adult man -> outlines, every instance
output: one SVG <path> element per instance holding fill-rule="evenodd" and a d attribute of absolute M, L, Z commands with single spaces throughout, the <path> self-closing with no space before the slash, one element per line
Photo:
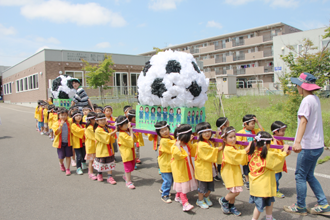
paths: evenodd
<path fill-rule="evenodd" d="M 92 109 L 94 111 L 92 103 L 89 98 L 85 91 L 81 86 L 81 84 L 80 80 L 76 78 L 72 78 L 71 81 L 72 81 L 72 85 L 77 92 L 76 93 L 72 99 L 71 106 L 71 107 L 76 105 L 76 106 L 80 108 L 78 109 L 81 110 L 83 106 L 84 107 L 89 105 Z"/>
<path fill-rule="evenodd" d="M 330 216 L 330 208 L 322 188 L 319 182 L 314 176 L 314 172 L 317 161 L 323 152 L 324 148 L 324 139 L 320 99 L 312 92 L 321 88 L 315 84 L 316 79 L 311 73 L 301 73 L 300 78 L 291 78 L 291 82 L 297 85 L 298 92 L 304 97 L 300 105 L 298 112 L 298 126 L 293 147 L 293 151 L 298 154 L 295 176 L 296 181 L 297 203 L 290 206 L 284 206 L 285 211 L 301 215 L 307 215 L 307 211 L 313 214 L 318 214 Z M 308 182 L 318 201 L 318 205 L 310 209 L 306 209 L 306 201 L 307 186 L 306 182 Z"/>

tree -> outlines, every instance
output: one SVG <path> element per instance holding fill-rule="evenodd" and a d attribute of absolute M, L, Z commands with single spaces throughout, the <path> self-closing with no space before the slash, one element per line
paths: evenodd
<path fill-rule="evenodd" d="M 165 51 L 157 47 L 153 47 L 153 50 L 157 51 L 156 52 L 157 55 L 159 52 L 163 52 Z"/>
<path fill-rule="evenodd" d="M 84 64 L 83 71 L 84 69 L 87 73 L 86 72 L 87 78 L 86 76 L 87 83 L 89 87 L 95 89 L 99 88 L 100 89 L 101 101 L 103 105 L 104 103 L 103 90 L 105 90 L 110 88 L 112 87 L 107 86 L 107 83 L 110 82 L 112 76 L 115 71 L 112 68 L 114 64 L 111 55 L 105 55 L 103 61 L 96 65 L 92 65 L 83 59 L 82 61 Z"/>
<path fill-rule="evenodd" d="M 281 55 L 282 59 L 289 68 L 291 72 L 286 72 L 283 76 L 279 77 L 282 87 L 285 93 L 290 95 L 285 108 L 288 118 L 287 118 L 289 126 L 296 126 L 296 115 L 302 98 L 299 95 L 296 88 L 291 86 L 290 77 L 298 77 L 303 72 L 307 72 L 313 74 L 317 79 L 316 84 L 323 87 L 329 78 L 330 66 L 330 51 L 328 47 L 329 43 L 318 52 L 315 53 L 311 52 L 319 49 L 317 48 L 311 40 L 304 38 L 302 46 L 302 51 L 298 51 L 291 45 L 286 46 L 290 51 L 288 55 Z M 330 37 L 330 28 L 325 29 L 325 35 L 323 35 L 323 39 Z"/>

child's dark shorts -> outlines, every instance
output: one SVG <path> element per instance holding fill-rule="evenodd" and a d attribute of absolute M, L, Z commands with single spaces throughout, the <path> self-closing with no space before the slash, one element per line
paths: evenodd
<path fill-rule="evenodd" d="M 61 148 L 57 148 L 58 158 L 60 159 L 64 159 L 65 157 L 69 157 L 73 156 L 72 147 L 73 146 L 68 146 L 68 143 L 62 143 L 61 146 Z"/>
<path fill-rule="evenodd" d="M 258 197 L 252 196 L 250 195 L 249 203 L 255 203 L 256 206 L 259 212 L 263 212 L 263 209 L 267 206 L 271 206 L 271 203 L 276 201 L 275 200 L 274 197 L 268 197 L 264 198 L 262 197 Z"/>
<path fill-rule="evenodd" d="M 204 194 L 208 192 L 209 191 L 214 191 L 214 181 L 210 182 L 208 182 L 198 181 L 198 192 L 200 193 L 204 193 Z"/>

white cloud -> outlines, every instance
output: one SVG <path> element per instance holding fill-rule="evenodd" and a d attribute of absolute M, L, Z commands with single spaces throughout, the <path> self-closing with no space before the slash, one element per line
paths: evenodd
<path fill-rule="evenodd" d="M 9 27 L 7 28 L 1 24 L 0 25 L 0 35 L 13 35 L 17 32 L 16 31 L 14 27 Z"/>
<path fill-rule="evenodd" d="M 169 10 L 176 9 L 177 5 L 177 3 L 181 2 L 183 0 L 151 0 L 149 3 L 149 9 L 151 9 L 155 11 L 165 10 Z"/>
<path fill-rule="evenodd" d="M 35 53 L 36 53 L 43 50 L 44 49 L 49 49 L 49 47 L 48 46 L 44 46 L 39 48 L 38 48 Z"/>
<path fill-rule="evenodd" d="M 137 27 L 142 28 L 142 27 L 146 27 L 148 25 L 145 23 L 141 23 L 143 24 L 138 24 Z"/>
<path fill-rule="evenodd" d="M 3 6 L 18 6 L 29 5 L 39 3 L 40 3 L 44 0 L 0 0 L 0 5 Z"/>
<path fill-rule="evenodd" d="M 123 17 L 119 14 L 115 13 L 104 7 L 103 7 L 96 3 L 76 4 L 70 3 L 65 1 L 57 0 L 52 0 L 38 4 L 26 5 L 21 8 L 21 14 L 26 17 L 31 19 L 42 18 L 53 22 L 60 23 L 65 23 L 69 22 L 74 23 L 80 25 L 102 25 L 109 24 L 113 27 L 121 27 L 126 25 L 127 23 Z"/>
<path fill-rule="evenodd" d="M 253 0 L 225 0 L 225 3 L 233 5 L 242 5 L 252 1 L 255 1 Z"/>
<path fill-rule="evenodd" d="M 37 37 L 36 40 L 37 42 L 42 43 L 56 44 L 60 44 L 61 42 L 57 39 L 53 37 L 51 37 L 47 39 L 41 37 Z"/>
<path fill-rule="evenodd" d="M 309 21 L 305 22 L 302 22 L 302 26 L 303 25 L 305 30 L 315 29 L 317 28 L 326 27 L 326 25 L 318 21 Z"/>
<path fill-rule="evenodd" d="M 271 7 L 276 7 L 293 8 L 298 7 L 299 3 L 299 1 L 297 0 L 259 0 L 270 4 Z M 228 4 L 237 6 L 245 4 L 249 2 L 256 1 L 254 0 L 225 0 L 225 3 Z"/>
<path fill-rule="evenodd" d="M 293 8 L 294 8 L 298 7 L 299 3 L 299 1 L 295 0 L 270 0 L 270 6 L 275 7 Z M 269 0 L 267 0 L 268 3 Z"/>
<path fill-rule="evenodd" d="M 213 19 L 212 21 L 208 21 L 206 27 L 217 28 L 222 29 L 223 26 L 219 23 L 214 21 Z"/>
<path fill-rule="evenodd" d="M 96 47 L 99 48 L 109 48 L 110 47 L 110 43 L 108 42 L 103 42 L 96 44 Z"/>

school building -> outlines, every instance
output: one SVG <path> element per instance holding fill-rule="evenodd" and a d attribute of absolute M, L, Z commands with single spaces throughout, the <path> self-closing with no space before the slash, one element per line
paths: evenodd
<path fill-rule="evenodd" d="M 82 70 L 83 66 L 82 60 L 85 60 L 92 64 L 96 64 L 104 60 L 105 53 L 65 50 L 44 49 L 38 52 L 17 64 L 7 69 L 2 72 L 2 81 L 4 102 L 29 106 L 35 106 L 38 99 L 45 100 L 50 96 L 50 89 L 52 85 L 52 81 L 61 74 L 65 74 L 80 79 L 82 86 L 90 97 L 99 96 L 99 89 L 89 89 L 86 80 L 86 72 Z M 104 92 L 110 96 L 127 95 L 135 95 L 137 91 L 137 79 L 145 64 L 151 58 L 148 56 L 130 55 L 106 53 L 107 55 L 111 55 L 114 62 L 113 68 L 115 72 L 108 85 L 112 87 Z"/>
<path fill-rule="evenodd" d="M 163 48 L 163 50 L 171 49 L 177 51 L 183 51 L 193 54 L 196 60 L 203 62 L 203 70 L 207 78 L 210 78 L 210 82 L 214 82 L 221 80 L 226 80 L 228 76 L 235 75 L 237 82 L 237 87 L 242 88 L 248 88 L 255 87 L 257 82 L 261 82 L 264 87 L 268 89 L 274 89 L 274 59 L 273 38 L 276 36 L 286 35 L 297 32 L 302 32 L 298 29 L 282 22 L 235 32 L 204 39 Z M 155 55 L 155 51 L 145 52 L 139 55 L 150 56 Z"/>

